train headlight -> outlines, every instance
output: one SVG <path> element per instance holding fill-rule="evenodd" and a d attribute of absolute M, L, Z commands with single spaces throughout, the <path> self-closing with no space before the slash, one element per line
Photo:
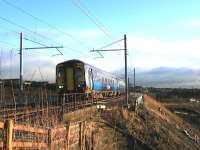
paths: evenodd
<path fill-rule="evenodd" d="M 63 88 L 65 86 L 59 86 L 59 88 Z"/>

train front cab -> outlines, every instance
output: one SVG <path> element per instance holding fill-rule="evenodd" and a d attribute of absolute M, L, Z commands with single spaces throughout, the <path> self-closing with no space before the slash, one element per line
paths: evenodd
<path fill-rule="evenodd" d="M 83 93 L 85 90 L 86 85 L 85 82 L 85 78 L 84 63 L 80 61 L 75 60 L 71 60 L 57 65 L 56 72 L 56 78 L 58 93 L 62 94 L 63 93 Z"/>

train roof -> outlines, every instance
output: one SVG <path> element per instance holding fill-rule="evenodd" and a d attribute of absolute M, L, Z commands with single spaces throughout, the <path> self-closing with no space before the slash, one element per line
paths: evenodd
<path fill-rule="evenodd" d="M 62 62 L 58 64 L 56 65 L 58 65 L 71 62 L 78 62 L 86 64 L 82 61 L 77 59 L 72 59 L 70 60 L 69 60 Z"/>
<path fill-rule="evenodd" d="M 93 68 L 98 71 L 100 71 L 106 74 L 115 78 L 119 80 L 123 80 L 121 78 L 117 77 L 117 76 L 103 70 L 93 66 L 80 60 L 76 59 L 73 59 L 69 60 L 62 62 L 56 65 L 58 65 L 66 63 L 71 63 L 69 62 L 73 63 L 71 62 L 77 62 L 82 63 Z"/>

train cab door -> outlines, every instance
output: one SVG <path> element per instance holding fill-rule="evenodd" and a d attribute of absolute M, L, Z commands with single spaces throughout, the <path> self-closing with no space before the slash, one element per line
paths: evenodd
<path fill-rule="evenodd" d="M 66 70 L 66 79 L 67 87 L 67 91 L 73 91 L 74 89 L 74 76 L 73 67 L 67 67 Z"/>

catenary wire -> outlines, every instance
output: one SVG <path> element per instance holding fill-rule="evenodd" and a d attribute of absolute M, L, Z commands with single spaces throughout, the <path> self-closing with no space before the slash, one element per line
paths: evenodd
<path fill-rule="evenodd" d="M 89 18 L 91 22 L 95 24 L 107 37 L 112 39 L 112 38 L 109 34 L 104 28 L 106 26 L 102 26 L 102 22 L 101 25 L 98 20 L 93 17 L 88 9 L 79 2 L 81 1 L 73 0 L 72 0 L 72 4 L 79 9 L 80 9 L 83 14 Z"/>
<path fill-rule="evenodd" d="M 6 18 L 0 16 L 0 19 L 8 23 L 23 29 L 29 32 L 37 35 L 44 38 L 45 39 L 46 39 L 57 44 L 60 44 L 55 41 L 39 33 L 33 31 L 27 28 L 22 25 L 16 23 L 10 20 L 9 20 Z"/>
<path fill-rule="evenodd" d="M 11 3 L 6 0 L 1 0 L 8 5 L 29 16 L 42 23 L 46 25 L 52 29 L 53 29 L 62 34 L 78 42 L 79 43 L 88 47 L 92 47 L 90 46 L 84 42 L 80 40 L 74 36 L 69 33 L 65 32 L 58 28 L 39 18 L 40 17 L 37 17 L 25 10 Z"/>

